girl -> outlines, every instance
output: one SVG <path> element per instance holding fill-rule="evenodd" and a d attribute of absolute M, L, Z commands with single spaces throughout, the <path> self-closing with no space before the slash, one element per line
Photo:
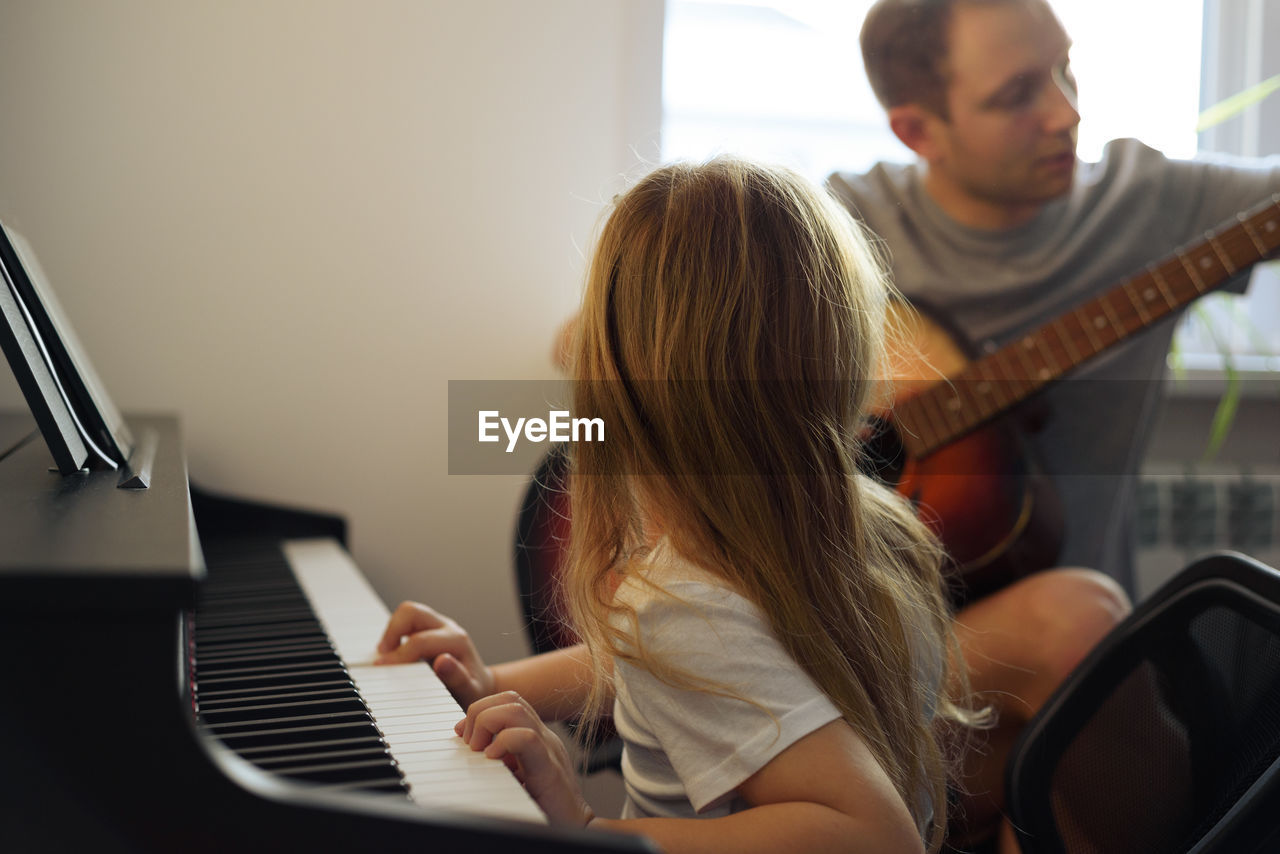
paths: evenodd
<path fill-rule="evenodd" d="M 946 818 L 944 761 L 938 737 L 947 723 L 968 724 L 971 717 L 944 696 L 941 686 L 963 684 L 939 576 L 941 549 L 900 498 L 857 472 L 858 440 L 875 389 L 890 290 L 865 238 L 843 208 L 789 171 L 723 157 L 707 164 L 660 167 L 619 199 L 601 234 L 591 266 L 574 344 L 575 414 L 604 418 L 607 441 L 576 445 L 571 493 L 573 524 L 565 581 L 572 622 L 583 643 L 575 648 L 488 668 L 463 630 L 426 607 L 408 602 L 396 610 L 379 647 L 388 662 L 425 657 L 469 710 L 457 730 L 472 748 L 506 760 L 552 821 L 644 833 L 670 851 L 834 850 L 901 851 L 938 850 Z M 584 802 L 567 751 L 542 721 L 587 712 L 592 720 L 610 706 L 624 745 L 625 808 L 621 820 L 596 819 Z"/>

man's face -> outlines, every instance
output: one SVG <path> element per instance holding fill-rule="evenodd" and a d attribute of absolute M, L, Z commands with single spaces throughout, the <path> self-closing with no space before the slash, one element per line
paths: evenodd
<path fill-rule="evenodd" d="M 988 204 L 1016 206 L 1040 204 L 1060 196 L 1070 188 L 1074 169 L 1077 124 L 1075 83 L 1068 66 L 1069 39 L 1047 6 L 1032 1 L 983 4 L 958 3 L 953 9 L 946 70 L 949 119 L 931 122 L 936 150 L 929 167 L 946 178 L 959 193 Z"/>

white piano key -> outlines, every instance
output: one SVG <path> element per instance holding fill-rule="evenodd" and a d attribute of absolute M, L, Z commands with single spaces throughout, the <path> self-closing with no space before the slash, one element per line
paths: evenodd
<path fill-rule="evenodd" d="M 391 614 L 342 547 L 332 540 L 292 540 L 284 542 L 284 552 L 299 582 L 371 712 L 409 786 L 411 799 L 424 806 L 545 823 L 545 816 L 500 760 L 492 760 L 468 748 L 452 729 L 465 714 L 426 663 L 373 666 L 377 645 Z"/>

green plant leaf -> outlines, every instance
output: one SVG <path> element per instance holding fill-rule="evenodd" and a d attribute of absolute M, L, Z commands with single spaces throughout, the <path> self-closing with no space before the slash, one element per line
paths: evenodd
<path fill-rule="evenodd" d="M 1210 462 L 1222 447 L 1229 433 L 1240 403 L 1241 389 L 1239 374 L 1235 367 L 1230 347 L 1220 336 L 1211 316 L 1204 308 L 1204 304 L 1198 304 L 1189 309 L 1201 321 L 1221 355 L 1226 384 L 1213 416 L 1208 444 L 1202 456 L 1202 462 Z M 1200 132 L 1226 121 L 1280 89 L 1280 73 L 1209 107 L 1200 114 L 1195 129 Z M 1176 380 L 1186 375 L 1181 353 L 1176 338 L 1171 353 L 1171 366 Z M 1256 327 L 1246 321 L 1245 326 L 1256 335 Z"/>
<path fill-rule="evenodd" d="M 1212 318 L 1206 309 L 1204 303 L 1200 302 L 1192 306 L 1190 310 L 1202 322 L 1222 357 L 1226 384 L 1213 416 L 1208 444 L 1202 457 L 1201 463 L 1210 462 L 1222 447 L 1229 433 L 1239 406 L 1241 395 L 1240 379 L 1233 360 L 1229 344 L 1220 337 L 1220 330 L 1213 325 Z"/>
<path fill-rule="evenodd" d="M 1226 388 L 1215 410 L 1211 425 L 1209 441 L 1201 461 L 1207 463 L 1215 457 L 1227 438 L 1236 415 L 1241 396 L 1240 381 L 1237 371 L 1230 362 L 1224 362 L 1224 369 L 1226 376 Z"/>
<path fill-rule="evenodd" d="M 1261 82 L 1206 109 L 1199 116 L 1195 130 L 1200 132 L 1223 122 L 1264 99 L 1274 92 L 1280 89 L 1280 73 Z"/>

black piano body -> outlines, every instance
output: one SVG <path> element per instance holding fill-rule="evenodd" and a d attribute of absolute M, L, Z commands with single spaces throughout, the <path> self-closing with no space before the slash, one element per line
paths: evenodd
<path fill-rule="evenodd" d="M 130 418 L 135 433 L 156 439 L 148 489 L 119 488 L 121 473 L 102 469 L 65 477 L 50 469 L 50 455 L 27 413 L 0 413 L 0 628 L 9 664 L 0 703 L 0 851 L 287 851 L 392 850 L 565 852 L 654 850 L 637 838 L 430 811 L 394 798 L 324 792 L 262 772 L 198 731 L 186 681 L 187 614 L 204 573 L 200 540 L 255 536 L 346 536 L 342 518 L 227 500 L 190 488 L 177 420 L 167 417 Z"/>

